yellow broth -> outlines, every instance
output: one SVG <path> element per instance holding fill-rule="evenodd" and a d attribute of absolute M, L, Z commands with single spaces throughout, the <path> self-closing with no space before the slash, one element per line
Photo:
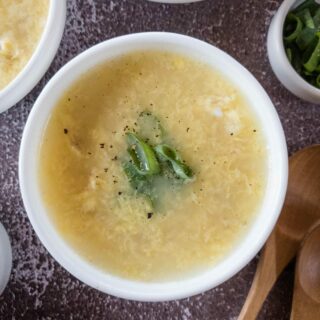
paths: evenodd
<path fill-rule="evenodd" d="M 250 225 L 260 207 L 265 190 L 267 157 L 264 137 L 258 121 L 238 89 L 211 67 L 183 56 L 166 52 L 149 51 L 132 53 L 107 62 L 87 72 L 64 93 L 54 109 L 45 130 L 39 156 L 39 175 L 43 199 L 59 233 L 83 258 L 107 272 L 127 278 L 151 281 L 183 276 L 200 268 L 215 264 L 235 247 Z M 193 170 L 195 175 L 191 182 L 183 184 L 178 188 L 168 185 L 160 187 L 162 201 L 160 208 L 154 209 L 144 197 L 134 193 L 122 168 L 127 148 L 125 133 L 135 128 L 138 115 L 147 110 L 158 117 L 172 146 L 178 150 L 182 157 Z M 152 218 L 147 216 L 152 211 Z"/>
<path fill-rule="evenodd" d="M 46 23 L 49 5 L 49 0 L 0 0 L 0 90 L 7 86 L 20 72 L 25 66 L 30 59 L 41 37 L 44 27 Z"/>

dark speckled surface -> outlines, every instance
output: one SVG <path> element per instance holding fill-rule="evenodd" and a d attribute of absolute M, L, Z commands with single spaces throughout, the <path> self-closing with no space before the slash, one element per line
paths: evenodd
<path fill-rule="evenodd" d="M 135 32 L 156 30 L 178 32 L 199 38 L 215 45 L 229 53 L 250 70 L 263 85 L 271 97 L 280 115 L 285 131 L 290 153 L 308 145 L 320 142 L 320 107 L 301 101 L 283 88 L 272 73 L 266 56 L 266 32 L 272 16 L 279 5 L 280 0 L 210 0 L 188 5 L 167 5 L 148 2 L 144 0 L 69 0 L 67 23 L 63 39 L 57 55 L 46 75 L 32 92 L 13 108 L 0 116 L 0 220 L 8 230 L 13 245 L 13 269 L 9 284 L 0 300 L 0 319 L 131 319 L 187 319 L 211 320 L 218 319 L 227 320 L 236 319 L 247 294 L 255 270 L 257 259 L 254 260 L 232 279 L 222 285 L 203 294 L 187 299 L 164 303 L 143 303 L 121 300 L 101 293 L 84 285 L 71 276 L 54 261 L 41 244 L 33 231 L 25 213 L 20 195 L 18 181 L 18 151 L 23 128 L 33 104 L 45 84 L 56 71 L 74 56 L 100 41 L 119 35 Z M 285 272 L 268 298 L 258 319 L 289 319 L 293 277 L 293 264 Z"/>

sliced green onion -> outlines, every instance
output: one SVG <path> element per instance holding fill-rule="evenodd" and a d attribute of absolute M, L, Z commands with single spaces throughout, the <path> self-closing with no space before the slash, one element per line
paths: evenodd
<path fill-rule="evenodd" d="M 313 76 L 313 73 L 309 71 L 305 70 L 303 70 L 304 75 L 308 76 L 309 77 Z"/>
<path fill-rule="evenodd" d="M 319 63 L 320 59 L 320 33 L 317 33 L 316 36 L 317 36 L 310 46 L 307 49 L 303 57 L 304 64 L 303 65 L 306 70 L 310 72 L 311 72 L 315 71 Z"/>
<path fill-rule="evenodd" d="M 129 146 L 128 152 L 135 166 L 137 171 L 142 175 L 153 175 L 159 173 L 160 169 L 159 163 L 153 150 L 151 147 L 136 135 L 133 133 L 126 133 L 127 139 Z"/>
<path fill-rule="evenodd" d="M 301 22 L 300 18 L 295 15 L 291 13 L 289 13 L 286 20 L 286 26 L 284 30 L 284 40 L 288 42 L 291 42 L 295 40 L 301 31 L 303 27 L 302 20 Z"/>
<path fill-rule="evenodd" d="M 307 8 L 310 10 L 311 14 L 315 14 L 314 13 L 319 7 L 319 5 L 314 1 L 316 0 L 308 0 L 302 3 L 293 10 L 294 13 L 300 12 Z"/>
<path fill-rule="evenodd" d="M 314 0 L 306 0 L 288 14 L 284 24 L 283 33 L 283 40 L 286 54 L 290 63 L 299 75 L 312 85 L 319 87 L 319 81 L 318 77 L 320 73 L 320 4 Z"/>
<path fill-rule="evenodd" d="M 320 25 L 320 9 L 319 7 L 316 11 L 314 16 L 313 17 L 314 24 L 316 29 L 318 30 L 316 31 L 320 31 L 319 29 Z"/>
<path fill-rule="evenodd" d="M 291 64 L 292 61 L 292 49 L 291 48 L 287 48 L 286 50 L 286 54 L 288 59 Z"/>
<path fill-rule="evenodd" d="M 305 9 L 301 11 L 296 13 L 296 16 L 302 21 L 304 25 L 308 28 L 314 29 L 315 27 L 315 25 L 309 9 L 310 8 L 305 8 Z"/>
<path fill-rule="evenodd" d="M 125 173 L 128 179 L 131 186 L 135 191 L 137 193 L 142 195 L 149 201 L 151 206 L 153 207 L 156 200 L 156 198 L 153 191 L 152 184 L 152 183 L 148 177 L 149 176 L 142 175 L 138 172 L 136 167 L 133 163 L 129 162 L 124 162 L 122 165 Z"/>
<path fill-rule="evenodd" d="M 146 176 L 140 174 L 137 170 L 135 165 L 131 162 L 124 162 L 123 164 L 123 168 L 129 180 L 129 181 L 133 188 L 139 192 L 141 192 L 146 182 L 147 181 Z"/>
<path fill-rule="evenodd" d="M 303 69 L 303 66 L 302 59 L 300 51 L 298 47 L 295 43 L 292 43 L 290 47 L 292 52 L 292 65 L 297 72 L 297 73 L 301 74 Z"/>
<path fill-rule="evenodd" d="M 160 159 L 167 161 L 170 163 L 176 175 L 180 178 L 186 180 L 191 179 L 193 175 L 192 171 L 188 166 L 183 163 L 180 156 L 177 151 L 165 144 L 156 145 L 155 150 L 158 155 Z"/>
<path fill-rule="evenodd" d="M 316 29 L 312 29 L 307 27 L 308 28 L 303 29 L 298 35 L 296 39 L 296 42 L 300 50 L 305 50 L 314 40 L 316 36 Z"/>

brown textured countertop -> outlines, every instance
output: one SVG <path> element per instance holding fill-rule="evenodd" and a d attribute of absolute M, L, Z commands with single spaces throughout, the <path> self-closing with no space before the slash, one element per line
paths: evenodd
<path fill-rule="evenodd" d="M 79 282 L 57 264 L 42 246 L 31 227 L 23 207 L 18 184 L 18 151 L 23 128 L 33 104 L 45 84 L 55 72 L 74 56 L 100 41 L 123 34 L 145 31 L 171 31 L 190 35 L 209 42 L 228 52 L 250 70 L 263 85 L 271 97 L 280 115 L 285 131 L 290 153 L 310 144 L 320 143 L 320 107 L 302 101 L 292 95 L 282 87 L 271 71 L 266 54 L 266 33 L 272 16 L 279 5 L 280 0 L 210 0 L 188 5 L 168 5 L 153 3 L 141 0 L 68 0 L 67 24 L 60 48 L 55 59 L 46 75 L 31 93 L 13 108 L 0 116 L 0 220 L 8 230 L 13 249 L 13 268 L 9 284 L 0 300 L 0 319 L 118 319 L 122 320 L 137 319 L 159 320 L 164 319 L 235 320 L 240 310 L 250 286 L 256 265 L 256 259 L 230 280 L 222 285 L 203 294 L 187 299 L 164 303 L 142 303 L 123 300 L 103 294 Z M 285 272 L 267 300 L 261 313 L 259 319 L 289 319 L 293 280 L 293 264 Z"/>

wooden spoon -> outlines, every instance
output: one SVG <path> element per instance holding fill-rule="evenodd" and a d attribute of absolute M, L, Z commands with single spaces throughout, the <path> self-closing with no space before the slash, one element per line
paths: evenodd
<path fill-rule="evenodd" d="M 283 270 L 296 254 L 302 241 L 308 230 L 320 220 L 320 145 L 316 145 L 304 149 L 298 152 L 291 157 L 289 163 L 289 184 L 284 206 L 278 221 L 274 229 L 266 243 L 261 255 L 249 294 L 239 316 L 238 320 L 252 320 L 256 318 L 268 294 L 279 276 Z"/>
<path fill-rule="evenodd" d="M 291 315 L 291 320 L 313 320 L 320 319 L 320 225 L 318 225 L 305 239 L 298 258 L 296 265 L 295 280 L 293 301 Z"/>

